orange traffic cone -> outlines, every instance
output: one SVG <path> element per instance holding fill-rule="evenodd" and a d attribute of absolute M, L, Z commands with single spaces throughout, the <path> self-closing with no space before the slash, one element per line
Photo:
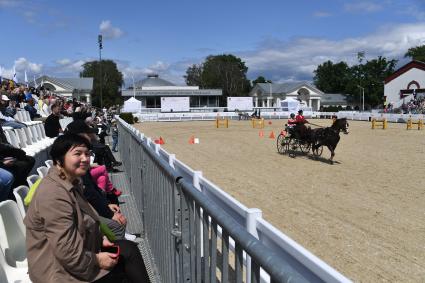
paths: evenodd
<path fill-rule="evenodd" d="M 270 139 L 274 139 L 275 137 L 275 135 L 273 131 L 272 131 L 269 136 Z"/>
<path fill-rule="evenodd" d="M 160 144 L 160 140 L 159 139 L 155 139 L 154 142 L 156 144 Z"/>
<path fill-rule="evenodd" d="M 165 144 L 165 142 L 161 136 L 160 135 L 159 142 L 160 146 L 161 145 Z"/>
<path fill-rule="evenodd" d="M 259 132 L 259 137 L 263 137 L 264 135 L 264 133 L 261 129 Z"/>
<path fill-rule="evenodd" d="M 272 125 L 272 121 L 269 121 L 268 124 L 271 125 Z"/>
<path fill-rule="evenodd" d="M 194 144 L 195 143 L 194 139 L 195 141 L 195 137 L 193 136 L 191 136 L 189 140 L 189 144 Z"/>

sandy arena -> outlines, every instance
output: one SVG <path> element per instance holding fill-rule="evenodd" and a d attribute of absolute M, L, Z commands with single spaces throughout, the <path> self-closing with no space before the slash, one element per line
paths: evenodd
<path fill-rule="evenodd" d="M 164 148 L 193 169 L 203 171 L 203 175 L 247 206 L 261 208 L 264 218 L 346 276 L 357 282 L 425 282 L 425 183 L 424 178 L 425 142 L 425 130 L 406 130 L 406 124 L 390 124 L 387 130 L 370 130 L 370 123 L 350 121 L 350 135 L 341 135 L 341 140 L 336 150 L 335 165 L 313 160 L 305 156 L 290 157 L 277 154 L 276 139 L 269 139 L 270 132 L 279 133 L 285 120 L 273 120 L 271 125 L 266 125 L 263 138 L 259 138 L 259 129 L 253 129 L 249 121 L 230 121 L 229 128 L 215 128 L 214 121 L 184 122 L 146 122 L 135 125 L 140 131 L 153 138 L 161 136 L 165 142 Z M 200 144 L 191 145 L 187 142 L 192 135 L 200 139 Z M 330 120 L 311 120 L 315 124 L 330 125 Z M 328 158 L 331 152 L 324 148 L 322 156 Z"/>

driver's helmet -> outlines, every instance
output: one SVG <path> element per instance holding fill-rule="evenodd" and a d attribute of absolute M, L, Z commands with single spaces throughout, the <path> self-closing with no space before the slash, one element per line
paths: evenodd
<path fill-rule="evenodd" d="M 293 113 L 291 113 L 290 116 L 291 118 L 295 118 L 295 114 Z"/>
<path fill-rule="evenodd" d="M 299 110 L 298 113 L 298 114 L 302 114 L 303 112 L 303 110 Z"/>

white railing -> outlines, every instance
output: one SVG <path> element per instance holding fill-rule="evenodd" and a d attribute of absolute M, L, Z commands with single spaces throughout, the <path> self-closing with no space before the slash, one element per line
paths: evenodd
<path fill-rule="evenodd" d="M 153 143 L 152 139 L 147 137 L 132 126 L 119 119 L 123 126 L 142 140 L 146 140 L 147 145 L 157 154 L 159 158 L 165 161 L 181 176 L 187 180 L 191 180 L 194 186 L 198 189 L 241 225 L 250 233 L 259 239 L 265 245 L 271 248 L 292 263 L 297 266 L 300 270 L 304 270 L 307 277 L 311 273 L 320 278 L 325 282 L 351 282 L 351 281 L 300 245 L 262 218 L 261 210 L 247 207 L 231 196 L 207 179 L 203 177 L 201 171 L 196 171 L 177 159 L 174 154 L 170 154 L 158 144 Z M 262 278 L 263 282 L 268 282 L 267 275 L 262 273 Z"/>
<path fill-rule="evenodd" d="M 406 123 L 409 118 L 412 118 L 413 120 L 424 119 L 425 114 L 405 114 L 383 113 L 359 112 L 352 111 L 334 112 L 304 112 L 306 118 L 330 118 L 333 114 L 341 118 L 346 118 L 350 120 L 369 121 L 373 118 L 381 119 L 385 118 L 389 122 L 402 123 Z M 185 113 L 142 113 L 132 114 L 136 117 L 138 117 L 139 121 L 192 121 L 215 120 L 218 116 L 222 118 L 228 118 L 232 120 L 239 120 L 239 115 L 235 112 L 187 112 Z M 277 111 L 271 111 L 269 112 L 261 112 L 261 116 L 266 119 L 287 119 L 291 112 Z"/>

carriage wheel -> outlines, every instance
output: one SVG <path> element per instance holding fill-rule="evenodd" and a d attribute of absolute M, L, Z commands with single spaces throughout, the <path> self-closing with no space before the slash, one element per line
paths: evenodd
<path fill-rule="evenodd" d="M 297 150 L 297 149 L 299 146 L 299 144 L 297 140 L 293 138 L 288 138 L 286 144 L 287 142 L 286 149 L 287 147 L 287 151 L 290 157 L 295 157 Z"/>
<path fill-rule="evenodd" d="M 323 149 L 323 145 L 322 145 L 316 149 L 318 150 L 316 151 L 314 151 L 312 147 L 313 155 L 314 157 L 318 157 L 322 155 Z"/>
<path fill-rule="evenodd" d="M 285 135 L 281 134 L 279 134 L 277 138 L 277 151 L 281 154 L 286 154 L 288 150 L 287 144 L 288 140 L 289 139 L 285 139 Z"/>
<path fill-rule="evenodd" d="M 310 148 L 310 143 L 303 141 L 299 141 L 299 146 L 302 153 L 304 153 L 304 154 L 309 152 Z"/>

